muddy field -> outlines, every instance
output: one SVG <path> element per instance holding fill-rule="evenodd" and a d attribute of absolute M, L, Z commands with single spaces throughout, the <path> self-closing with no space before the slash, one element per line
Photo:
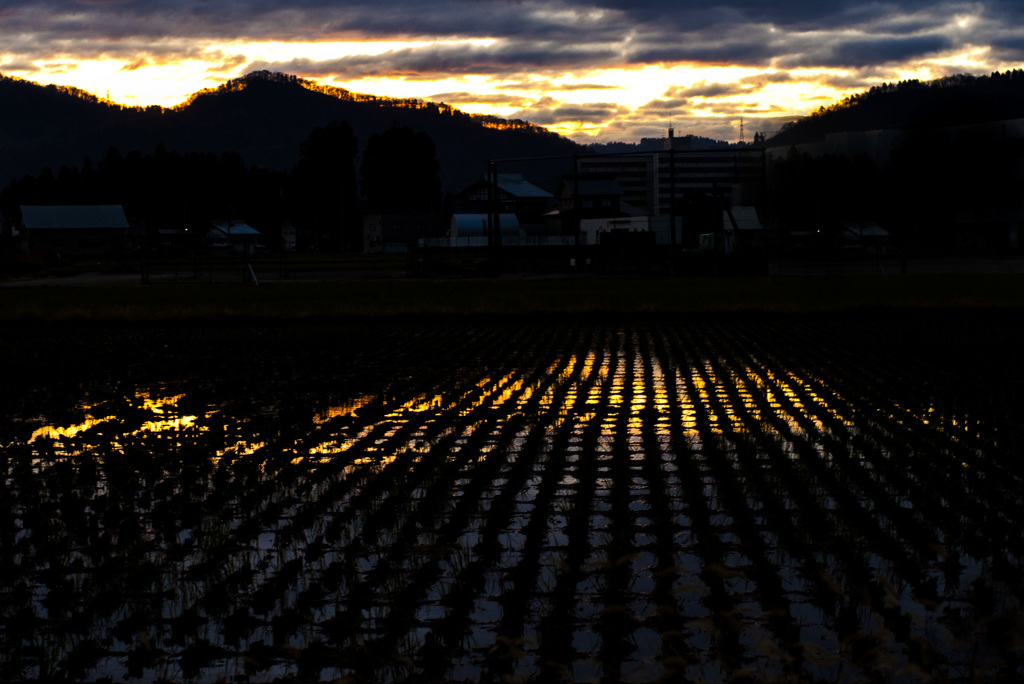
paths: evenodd
<path fill-rule="evenodd" d="M 716 681 L 1005 680 L 1024 675 L 1021 601 L 1024 515 L 1021 338 L 1011 321 L 978 312 L 842 317 L 497 321 L 462 319 L 287 327 L 32 327 L 0 343 L 6 360 L 23 371 L 2 381 L 0 441 L 5 492 L 0 502 L 0 678 L 138 681 L 502 681 Z"/>

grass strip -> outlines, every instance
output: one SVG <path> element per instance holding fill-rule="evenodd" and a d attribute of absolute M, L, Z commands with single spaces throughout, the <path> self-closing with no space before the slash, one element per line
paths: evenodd
<path fill-rule="evenodd" d="M 1017 308 L 1024 306 L 1024 276 L 1002 274 L 981 275 L 923 275 L 907 277 L 851 276 L 809 277 L 677 278 L 574 277 L 545 279 L 416 280 L 407 279 L 336 282 L 275 283 L 258 286 L 220 284 L 91 286 L 11 288 L 0 290 L 0 321 L 93 321 L 146 322 L 188 320 L 215 321 L 253 319 L 290 320 L 421 315 L 543 315 L 624 313 L 669 314 L 741 312 L 784 313 L 838 312 L 862 310 Z"/>

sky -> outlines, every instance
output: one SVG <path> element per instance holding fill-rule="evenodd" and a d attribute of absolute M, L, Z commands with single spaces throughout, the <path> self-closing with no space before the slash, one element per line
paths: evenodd
<path fill-rule="evenodd" d="M 195 92 L 258 69 L 277 71 L 362 93 L 445 102 L 464 111 L 527 120 L 582 142 L 638 141 L 645 137 L 664 137 L 670 124 L 678 135 L 694 134 L 733 141 L 776 130 L 781 124 L 878 84 L 915 78 L 927 80 L 958 73 L 985 74 L 1019 67 L 1024 61 L 1024 1 L 982 0 L 975 2 L 839 0 L 559 0 L 539 3 L 532 0 L 117 0 L 1 0 L 0 5 L 0 73 L 45 84 L 70 85 L 123 104 L 174 106 Z"/>

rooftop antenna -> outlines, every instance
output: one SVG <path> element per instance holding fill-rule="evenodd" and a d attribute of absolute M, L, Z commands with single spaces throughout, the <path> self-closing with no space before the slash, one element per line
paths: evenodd
<path fill-rule="evenodd" d="M 745 142 L 744 139 L 744 122 L 742 117 L 741 116 L 740 123 L 740 136 L 739 141 L 741 144 Z"/>

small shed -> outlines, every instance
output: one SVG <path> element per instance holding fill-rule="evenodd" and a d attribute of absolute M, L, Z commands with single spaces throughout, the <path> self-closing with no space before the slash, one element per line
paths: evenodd
<path fill-rule="evenodd" d="M 52 250 L 66 257 L 116 256 L 124 254 L 130 227 L 121 205 L 65 205 L 53 206 L 25 205 L 21 207 L 22 219 L 20 224 L 21 248 L 30 251 Z"/>
<path fill-rule="evenodd" d="M 874 222 L 845 223 L 840 239 L 842 245 L 849 248 L 856 248 L 867 249 L 871 251 L 882 251 L 888 246 L 889 232 Z"/>
<path fill-rule="evenodd" d="M 213 226 L 207 234 L 207 245 L 213 247 L 228 247 L 239 252 L 251 253 L 260 236 L 260 232 L 243 222 L 239 221 L 213 221 Z"/>
<path fill-rule="evenodd" d="M 754 247 L 762 245 L 764 231 L 755 207 L 749 206 L 734 206 L 723 212 L 722 248 L 725 253 L 731 253 L 739 249 Z"/>

